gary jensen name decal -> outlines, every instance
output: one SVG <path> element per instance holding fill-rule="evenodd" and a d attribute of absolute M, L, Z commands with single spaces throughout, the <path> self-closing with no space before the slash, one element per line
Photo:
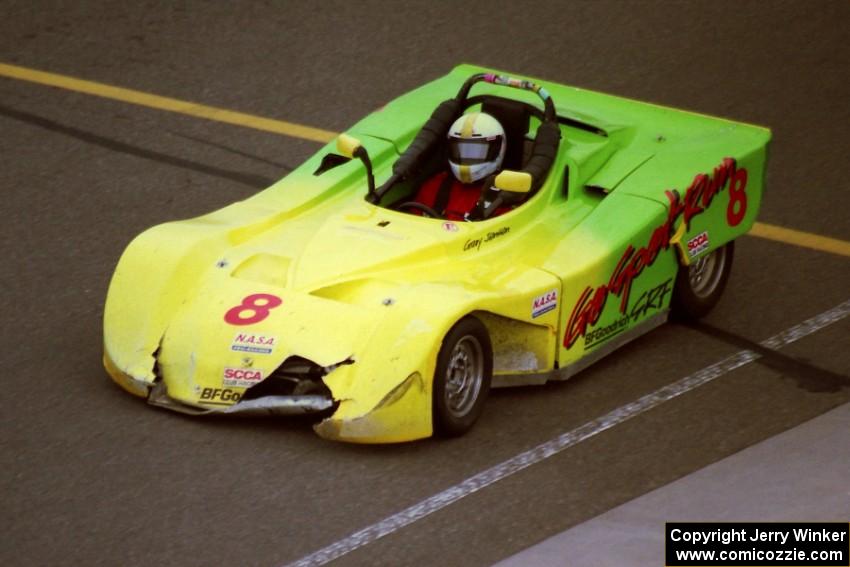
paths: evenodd
<path fill-rule="evenodd" d="M 488 232 L 485 237 L 467 240 L 463 248 L 464 251 L 475 250 L 480 250 L 481 246 L 509 233 L 511 227 L 503 227 L 493 232 Z"/>

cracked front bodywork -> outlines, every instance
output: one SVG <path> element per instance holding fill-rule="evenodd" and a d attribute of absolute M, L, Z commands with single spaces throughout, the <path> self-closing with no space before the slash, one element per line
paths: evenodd
<path fill-rule="evenodd" d="M 428 437 L 433 433 L 431 392 L 437 356 L 446 332 L 463 316 L 477 312 L 498 337 L 497 322 L 506 318 L 529 317 L 533 298 L 558 284 L 550 274 L 521 266 L 496 274 L 496 266 L 488 266 L 481 276 L 492 280 L 498 275 L 526 294 L 523 301 L 497 288 L 475 290 L 462 279 L 437 283 L 393 284 L 381 280 L 322 287 L 310 294 L 247 283 L 214 266 L 207 268 L 204 284 L 193 286 L 192 294 L 181 300 L 160 338 L 150 340 L 150 351 L 128 348 L 142 340 L 107 344 L 105 362 L 111 376 L 120 384 L 143 384 L 134 393 L 147 397 L 150 404 L 190 414 L 273 414 L 318 413 L 326 416 L 314 429 L 324 438 L 365 443 L 401 442 Z M 116 277 L 107 302 L 107 328 L 120 327 L 120 334 L 146 328 L 132 320 L 148 313 L 135 309 L 134 289 Z M 294 389 L 281 396 L 279 391 L 266 388 L 294 358 L 310 364 L 327 397 L 303 397 Z M 225 315 L 248 295 L 259 292 L 277 295 L 282 300 L 262 321 L 242 328 L 226 324 Z M 550 313 L 541 326 L 529 325 L 548 341 L 541 349 L 553 353 L 556 313 Z M 143 369 L 134 375 L 118 371 L 117 359 L 126 367 Z M 540 357 L 542 366 L 549 363 L 544 355 Z"/>
<path fill-rule="evenodd" d="M 419 312 L 424 289 L 401 288 L 374 281 L 356 285 L 324 286 L 311 293 L 285 290 L 236 277 L 213 261 L 197 269 L 200 275 L 179 264 L 148 273 L 145 288 L 139 289 L 128 272 L 139 271 L 140 259 L 158 242 L 171 242 L 171 224 L 149 231 L 126 251 L 113 279 L 105 311 L 105 343 L 104 364 L 111 377 L 126 390 L 158 406 L 190 414 L 254 414 L 333 413 L 315 429 L 323 437 L 361 442 L 385 442 L 417 439 L 431 435 L 430 379 L 442 335 L 458 316 L 448 312 L 424 319 Z M 252 393 L 261 390 L 294 357 L 311 363 L 328 395 L 318 396 L 291 391 L 279 396 L 274 391 L 251 400 Z M 234 326 L 227 323 L 224 316 L 248 296 L 260 293 L 281 297 L 281 303 L 256 324 Z M 156 292 L 169 286 L 172 294 Z M 180 261 L 192 263 L 189 253 Z M 385 300 L 391 291 L 392 301 Z"/>
<path fill-rule="evenodd" d="M 430 389 L 420 373 L 414 372 L 388 392 L 381 401 L 365 414 L 357 415 L 348 408 L 345 400 L 340 404 L 341 410 L 313 427 L 320 436 L 329 439 L 368 443 L 406 441 L 430 436 L 432 428 L 430 417 Z"/>

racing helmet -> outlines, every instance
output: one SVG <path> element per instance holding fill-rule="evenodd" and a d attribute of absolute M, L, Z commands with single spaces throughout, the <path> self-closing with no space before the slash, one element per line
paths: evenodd
<path fill-rule="evenodd" d="M 473 112 L 460 117 L 451 126 L 448 134 L 449 164 L 453 174 L 460 181 L 467 184 L 476 182 L 499 170 L 503 161 L 506 148 L 504 127 L 492 116 L 482 112 Z"/>

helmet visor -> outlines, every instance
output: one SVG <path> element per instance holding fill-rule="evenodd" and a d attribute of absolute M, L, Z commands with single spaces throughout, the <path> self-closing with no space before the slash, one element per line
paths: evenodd
<path fill-rule="evenodd" d="M 498 157 L 502 142 L 502 136 L 497 136 L 487 139 L 483 138 L 475 139 L 449 137 L 449 160 L 459 165 L 472 165 L 494 161 Z"/>

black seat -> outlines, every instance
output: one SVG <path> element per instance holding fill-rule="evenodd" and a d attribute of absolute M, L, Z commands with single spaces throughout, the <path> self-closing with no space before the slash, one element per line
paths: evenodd
<path fill-rule="evenodd" d="M 519 170 L 523 168 L 523 158 L 525 138 L 529 128 L 530 114 L 528 108 L 524 103 L 498 97 L 487 97 L 482 105 L 482 112 L 489 114 L 499 121 L 505 130 L 506 142 L 506 152 L 502 169 Z"/>

